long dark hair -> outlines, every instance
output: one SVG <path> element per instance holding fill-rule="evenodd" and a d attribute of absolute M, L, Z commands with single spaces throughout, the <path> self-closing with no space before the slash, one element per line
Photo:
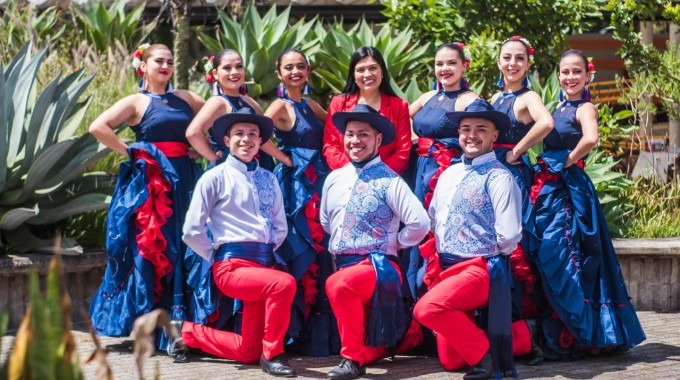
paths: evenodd
<path fill-rule="evenodd" d="M 346 85 L 342 91 L 343 94 L 352 95 L 359 92 L 359 88 L 354 77 L 355 67 L 359 61 L 367 57 L 373 58 L 380 66 L 383 76 L 379 88 L 381 92 L 388 95 L 398 97 L 390 84 L 389 72 L 388 71 L 384 60 L 380 52 L 375 47 L 365 46 L 357 49 L 352 55 L 350 59 L 348 76 Z"/>

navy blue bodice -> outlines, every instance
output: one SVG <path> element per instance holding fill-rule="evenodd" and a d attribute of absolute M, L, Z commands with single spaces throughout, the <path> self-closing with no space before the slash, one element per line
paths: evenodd
<path fill-rule="evenodd" d="M 137 142 L 180 142 L 188 144 L 186 137 L 186 130 L 193 117 L 193 112 L 189 104 L 185 101 L 172 93 L 168 93 L 161 95 L 154 94 L 145 91 L 141 92 L 150 98 L 149 104 L 139 124 L 131 127 L 135 135 Z"/>
<path fill-rule="evenodd" d="M 440 92 L 431 97 L 416 114 L 413 119 L 413 127 L 415 132 L 419 137 L 434 138 L 439 138 L 458 137 L 458 129 L 451 125 L 449 120 L 446 116 L 446 113 L 455 111 L 455 105 L 458 96 L 468 91 L 467 87 L 456 91 L 448 91 Z"/>
<path fill-rule="evenodd" d="M 240 96 L 230 96 L 222 94 L 221 96 L 227 100 L 231 106 L 232 107 L 232 111 L 230 112 L 236 112 L 242 108 L 248 108 L 255 112 L 254 108 L 239 95 Z"/>
<path fill-rule="evenodd" d="M 283 101 L 293 105 L 295 116 L 295 120 L 292 128 L 288 131 L 283 131 L 275 128 L 275 134 L 279 144 L 279 148 L 283 151 L 288 151 L 292 148 L 303 148 L 321 151 L 323 142 L 323 131 L 324 127 L 315 115 L 304 99 L 299 103 L 287 98 L 281 98 Z"/>
<path fill-rule="evenodd" d="M 559 105 L 553 114 L 554 128 L 543 140 L 544 151 L 553 150 L 573 150 L 581 139 L 582 135 L 582 131 L 580 123 L 576 119 L 576 115 L 579 105 L 585 103 L 587 100 L 579 100 L 575 101 L 567 101 Z"/>
<path fill-rule="evenodd" d="M 501 93 L 494 103 L 493 108 L 508 115 L 511 121 L 511 127 L 506 131 L 501 131 L 496 142 L 499 144 L 517 144 L 529 131 L 534 124 L 533 120 L 530 124 L 525 124 L 516 119 L 514 112 L 514 103 L 519 96 L 531 90 L 527 88 L 523 88 L 517 91 L 509 93 Z"/>

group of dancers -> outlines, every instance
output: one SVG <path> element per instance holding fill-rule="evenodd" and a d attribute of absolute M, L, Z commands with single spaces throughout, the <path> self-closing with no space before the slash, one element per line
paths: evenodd
<path fill-rule="evenodd" d="M 394 93 L 383 57 L 374 47 L 361 47 L 350 56 L 348 81 L 341 94 L 333 97 L 327 110 L 306 95 L 311 64 L 301 51 L 289 48 L 279 56 L 274 70 L 281 81 L 277 98 L 265 111 L 245 92 L 245 61 L 235 50 L 223 50 L 211 59 L 207 77 L 214 85 L 213 95 L 207 101 L 189 91 L 170 87 L 174 56 L 165 45 L 142 46 L 134 55 L 142 91 L 119 100 L 92 123 L 89 130 L 102 144 L 131 159 L 122 164 L 107 218 L 107 249 L 109 260 L 102 284 L 91 303 L 90 313 L 95 331 L 106 336 L 129 336 L 135 318 L 159 307 L 168 311 L 180 338 L 158 333 L 157 346 L 182 363 L 189 348 L 247 364 L 259 363 L 263 371 L 276 376 L 295 376 L 284 351 L 316 356 L 341 355 L 342 361 L 326 375 L 334 379 L 362 377 L 367 365 L 391 355 L 410 351 L 432 335 L 442 366 L 448 370 L 468 369 L 466 380 L 517 375 L 513 357 L 522 357 L 528 365 L 632 348 L 646 338 L 627 293 L 595 189 L 584 171 L 584 159 L 598 140 L 597 111 L 587 90 L 595 69 L 581 50 L 566 50 L 557 67 L 562 99 L 552 116 L 527 81 L 534 51 L 526 39 L 515 35 L 502 43 L 498 57 L 499 91 L 488 103 L 470 90 L 465 76 L 471 56 L 462 43 L 443 44 L 435 52 L 436 88 L 409 104 Z M 137 140 L 128 146 L 113 130 L 125 122 L 134 132 Z M 524 153 L 542 141 L 544 151 L 533 166 Z M 201 156 L 211 163 L 205 174 L 193 160 Z"/>

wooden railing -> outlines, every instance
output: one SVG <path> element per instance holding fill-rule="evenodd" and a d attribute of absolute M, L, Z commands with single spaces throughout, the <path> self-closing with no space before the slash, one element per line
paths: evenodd
<path fill-rule="evenodd" d="M 592 103 L 603 103 L 611 105 L 619 104 L 618 103 L 623 91 L 628 91 L 628 80 L 624 80 L 622 89 L 617 88 L 617 81 L 614 80 L 610 81 L 593 82 L 589 87 L 591 91 L 592 99 Z"/>

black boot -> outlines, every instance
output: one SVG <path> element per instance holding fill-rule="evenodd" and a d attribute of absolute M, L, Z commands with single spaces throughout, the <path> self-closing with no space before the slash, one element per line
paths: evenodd
<path fill-rule="evenodd" d="M 334 369 L 327 373 L 327 377 L 338 380 L 348 380 L 357 378 L 363 376 L 366 372 L 365 366 L 361 366 L 358 362 L 348 359 L 343 358 L 341 361 Z"/>
<path fill-rule="evenodd" d="M 297 375 L 295 370 L 288 364 L 287 358 L 285 354 L 281 354 L 268 361 L 263 354 L 260 359 L 260 364 L 262 371 L 269 374 L 273 376 L 282 377 L 296 377 Z"/>
<path fill-rule="evenodd" d="M 478 364 L 473 367 L 462 377 L 466 380 L 484 380 L 492 378 L 493 372 L 493 366 L 492 357 L 488 351 L 482 358 Z"/>
<path fill-rule="evenodd" d="M 172 320 L 170 324 L 171 324 L 171 329 L 175 329 L 176 334 L 172 334 L 164 328 L 164 333 L 169 342 L 166 350 L 169 356 L 176 362 L 184 363 L 189 361 L 186 356 L 188 350 L 187 346 L 184 344 L 181 335 L 183 320 Z M 180 336 L 177 338 L 173 336 Z"/>
<path fill-rule="evenodd" d="M 529 331 L 530 336 L 531 340 L 531 352 L 527 356 L 527 360 L 524 365 L 533 366 L 540 364 L 544 359 L 544 351 L 543 353 L 540 337 L 540 329 L 539 323 L 537 319 L 526 319 L 525 322 Z"/>

